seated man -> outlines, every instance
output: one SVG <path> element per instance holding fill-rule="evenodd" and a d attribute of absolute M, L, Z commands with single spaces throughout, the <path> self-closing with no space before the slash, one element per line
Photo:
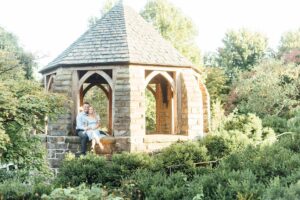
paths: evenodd
<path fill-rule="evenodd" d="M 78 114 L 76 118 L 76 134 L 80 137 L 81 143 L 81 154 L 84 155 L 86 154 L 87 147 L 88 137 L 86 133 L 86 130 L 87 128 L 85 124 L 87 122 L 87 118 L 86 120 L 88 113 L 90 104 L 88 102 L 84 102 L 83 107 L 83 111 Z"/>

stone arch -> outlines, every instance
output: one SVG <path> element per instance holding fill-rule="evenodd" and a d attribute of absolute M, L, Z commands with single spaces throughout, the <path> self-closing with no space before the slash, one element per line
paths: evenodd
<path fill-rule="evenodd" d="M 161 134 L 175 134 L 175 123 L 176 125 L 175 118 L 176 110 L 175 106 L 177 102 L 177 94 L 175 82 L 171 75 L 167 72 L 163 71 L 152 71 L 147 75 L 145 79 L 145 83 L 144 87 L 152 93 L 155 98 L 156 104 L 156 131 L 154 132 Z M 155 84 L 154 88 L 149 85 L 155 77 L 160 76 L 164 81 L 155 81 L 154 84 Z"/>
<path fill-rule="evenodd" d="M 101 84 L 90 84 L 84 89 L 83 90 L 83 96 L 85 96 L 85 95 L 89 89 L 90 89 L 95 86 L 99 87 L 104 93 L 108 99 L 109 97 L 109 91 Z"/>
<path fill-rule="evenodd" d="M 50 76 L 46 86 L 46 91 L 50 91 L 53 85 L 54 81 L 54 79 L 55 75 L 53 74 L 51 75 Z"/>
<path fill-rule="evenodd" d="M 154 71 L 150 73 L 146 78 L 145 83 L 145 87 L 147 87 L 150 81 L 156 76 L 160 74 L 161 75 L 170 83 L 173 90 L 174 92 L 175 87 L 175 83 L 173 79 L 167 72 L 159 71 Z"/>
<path fill-rule="evenodd" d="M 88 91 L 93 87 L 96 86 L 100 88 L 104 93 L 106 96 L 108 100 L 108 130 L 109 134 L 112 134 L 113 124 L 113 120 L 112 105 L 114 93 L 113 86 L 113 80 L 106 72 L 98 70 L 100 71 L 89 71 L 84 74 L 80 79 L 78 82 L 77 87 L 77 109 L 78 111 L 79 107 L 83 102 L 83 98 Z M 108 88 L 106 88 L 102 85 L 99 83 L 91 83 L 87 86 L 84 89 L 83 87 L 86 82 L 91 76 L 95 75 L 96 74 L 100 76 L 105 80 L 108 85 Z"/>
<path fill-rule="evenodd" d="M 106 80 L 112 90 L 113 86 L 113 82 L 112 80 L 105 72 L 101 71 L 89 71 L 79 80 L 78 85 L 78 89 L 80 89 L 83 84 L 88 78 L 94 74 L 97 74 L 101 76 Z"/>
<path fill-rule="evenodd" d="M 208 91 L 206 87 L 200 79 L 199 77 L 198 81 L 199 87 L 202 94 L 203 112 L 203 128 L 205 133 L 208 133 L 210 130 L 210 98 Z"/>

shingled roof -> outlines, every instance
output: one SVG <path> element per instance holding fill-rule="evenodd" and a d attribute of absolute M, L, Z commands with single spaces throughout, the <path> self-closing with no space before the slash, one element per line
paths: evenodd
<path fill-rule="evenodd" d="M 59 66 L 78 65 L 104 64 L 117 63 L 144 64 L 148 65 L 188 67 L 192 66 L 191 62 L 184 57 L 147 22 L 137 13 L 132 9 L 123 5 L 122 1 L 116 5 L 94 25 L 55 59 L 40 71 L 42 73 L 50 70 Z"/>

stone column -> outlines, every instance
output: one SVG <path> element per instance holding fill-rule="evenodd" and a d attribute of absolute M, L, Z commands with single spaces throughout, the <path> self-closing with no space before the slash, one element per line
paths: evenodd
<path fill-rule="evenodd" d="M 193 74 L 192 70 L 182 70 L 181 75 L 181 110 L 181 133 L 186 134 L 188 135 L 190 139 L 195 139 L 199 137 L 203 137 L 203 108 L 202 97 L 200 89 L 197 82 L 196 78 Z"/>
<path fill-rule="evenodd" d="M 66 136 L 70 134 L 72 129 L 72 105 L 73 104 L 69 105 L 66 104 L 66 112 L 63 114 L 59 116 L 57 120 L 52 120 L 50 119 L 49 123 L 49 127 L 48 132 L 49 130 L 49 135 L 56 136 Z M 53 92 L 65 94 L 70 102 L 71 104 L 72 100 L 72 71 L 70 70 L 60 68 L 56 71 L 56 75 L 55 79 L 53 83 Z"/>
<path fill-rule="evenodd" d="M 122 67 L 114 71 L 114 91 L 113 114 L 114 118 L 113 123 L 114 135 L 117 141 L 116 145 L 119 150 L 131 151 L 142 151 L 144 147 L 143 146 L 143 140 L 145 133 L 145 96 L 144 79 L 145 81 L 144 69 L 135 67 Z"/>

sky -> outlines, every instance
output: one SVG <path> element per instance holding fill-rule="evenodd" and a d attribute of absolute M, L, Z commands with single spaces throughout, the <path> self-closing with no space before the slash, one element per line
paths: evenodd
<path fill-rule="evenodd" d="M 0 26 L 13 33 L 18 37 L 20 43 L 24 49 L 33 53 L 37 56 L 38 67 L 42 67 L 52 60 L 57 56 L 88 29 L 88 21 L 91 16 L 100 16 L 100 11 L 105 0 L 4 0 L 0 0 Z M 227 30 L 237 30 L 240 28 L 246 28 L 252 31 L 257 31 L 262 33 L 268 37 L 271 49 L 278 46 L 281 35 L 285 32 L 300 28 L 300 0 L 169 0 L 187 16 L 191 18 L 197 28 L 199 33 L 196 41 L 203 54 L 206 52 L 213 51 L 222 46 L 222 40 Z M 138 12 L 142 9 L 147 0 L 123 0 L 124 4 L 128 5 L 133 8 Z"/>

